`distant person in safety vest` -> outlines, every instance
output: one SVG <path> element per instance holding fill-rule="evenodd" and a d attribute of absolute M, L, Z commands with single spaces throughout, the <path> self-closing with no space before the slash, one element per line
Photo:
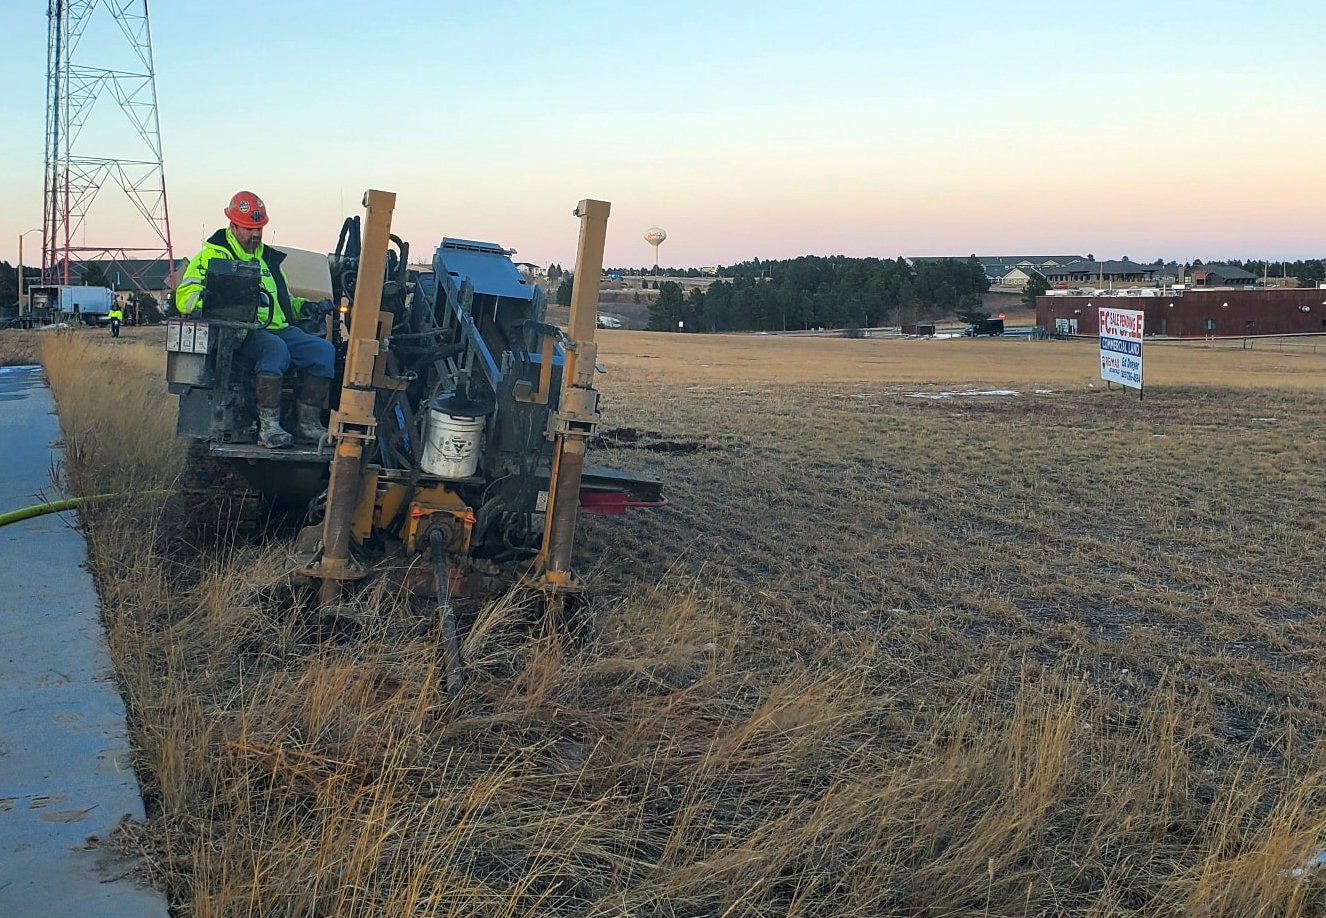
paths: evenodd
<path fill-rule="evenodd" d="M 259 261 L 263 305 L 259 306 L 256 322 L 266 328 L 248 330 L 239 353 L 254 362 L 259 444 L 269 448 L 288 447 L 294 439 L 280 424 L 281 377 L 291 365 L 302 371 L 295 436 L 320 443 L 329 433 L 320 420 L 334 373 L 334 347 L 328 340 L 308 333 L 293 323 L 321 317 L 331 310 L 330 300 L 312 301 L 291 294 L 281 264 L 286 254 L 262 243 L 262 231 L 270 219 L 263 201 L 250 191 L 235 193 L 224 212 L 230 224 L 207 239 L 201 252 L 190 261 L 177 288 L 174 299 L 179 313 L 187 315 L 202 307 L 208 263 L 215 258 Z"/>
<path fill-rule="evenodd" d="M 117 299 L 108 312 L 108 320 L 112 337 L 118 338 L 123 317 L 122 309 Z"/>

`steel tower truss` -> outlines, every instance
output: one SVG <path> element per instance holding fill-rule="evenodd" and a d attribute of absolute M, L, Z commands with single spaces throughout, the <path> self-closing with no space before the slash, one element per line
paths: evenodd
<path fill-rule="evenodd" d="M 109 262 L 140 291 L 151 264 L 166 259 L 170 286 L 174 287 L 174 260 L 170 233 L 147 0 L 48 0 L 49 29 L 43 237 L 43 282 L 69 284 L 73 262 L 96 260 Z M 147 226 L 134 231 L 124 227 L 122 244 L 86 244 L 82 240 L 88 215 L 99 193 L 107 184 L 119 187 Z M 80 136 L 102 93 L 114 99 L 127 120 L 127 146 L 137 146 L 137 158 L 83 155 L 108 139 L 97 132 L 85 139 Z M 91 66 L 84 57 L 105 63 L 122 58 L 129 63 L 112 68 Z M 92 47 L 79 54 L 85 38 Z M 99 8 L 110 16 L 96 16 Z"/>

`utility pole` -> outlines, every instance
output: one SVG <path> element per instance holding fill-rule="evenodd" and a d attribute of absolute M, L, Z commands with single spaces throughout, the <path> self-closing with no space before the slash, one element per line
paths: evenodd
<path fill-rule="evenodd" d="M 20 315 L 25 314 L 31 310 L 24 310 L 23 294 L 24 290 L 23 241 L 26 235 L 41 231 L 41 228 L 35 228 L 23 232 L 18 235 L 18 259 L 17 282 L 17 311 Z"/>

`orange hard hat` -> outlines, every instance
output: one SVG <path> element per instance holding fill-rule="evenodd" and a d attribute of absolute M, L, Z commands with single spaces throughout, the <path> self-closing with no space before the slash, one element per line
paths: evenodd
<path fill-rule="evenodd" d="M 269 219 L 267 211 L 261 199 L 255 194 L 249 191 L 240 191 L 233 196 L 224 212 L 227 218 L 234 224 L 247 228 L 258 228 L 266 225 Z"/>

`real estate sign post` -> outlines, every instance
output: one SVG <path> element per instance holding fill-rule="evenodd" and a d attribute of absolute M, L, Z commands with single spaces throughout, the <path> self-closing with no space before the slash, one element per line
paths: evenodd
<path fill-rule="evenodd" d="M 1140 311 L 1100 308 L 1098 312 L 1099 318 L 1099 341 L 1101 376 L 1107 383 L 1117 382 L 1124 386 L 1138 389 L 1140 398 L 1143 387 L 1143 367 L 1142 346 L 1144 313 Z"/>

